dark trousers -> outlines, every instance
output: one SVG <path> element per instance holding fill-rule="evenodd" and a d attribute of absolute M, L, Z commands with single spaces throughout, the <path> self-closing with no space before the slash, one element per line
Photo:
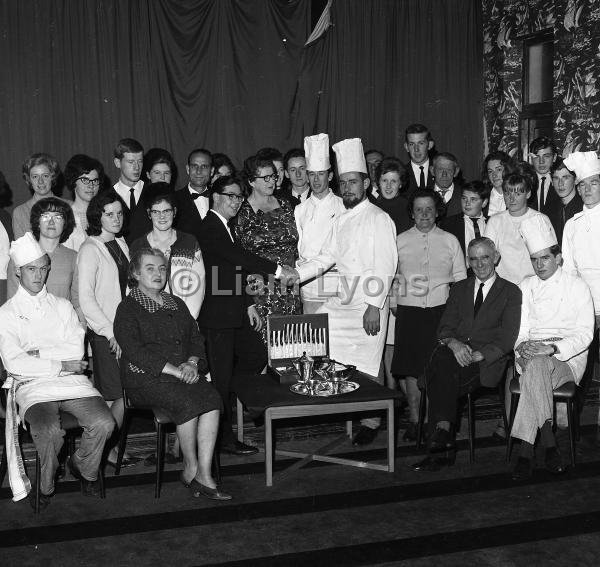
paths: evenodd
<path fill-rule="evenodd" d="M 459 398 L 477 389 L 481 386 L 479 378 L 479 363 L 473 363 L 466 367 L 461 367 L 456 360 L 452 350 L 445 346 L 438 346 L 434 352 L 430 363 L 426 371 L 427 394 L 429 403 L 429 422 L 432 426 L 441 421 L 446 421 L 455 424 L 457 416 L 457 402 Z"/>
<path fill-rule="evenodd" d="M 252 376 L 260 373 L 266 364 L 267 360 L 266 347 L 259 333 L 250 327 L 249 323 L 245 323 L 241 328 L 214 329 L 206 328 L 200 329 L 206 338 L 207 357 L 213 384 L 223 399 L 224 409 L 222 415 L 220 436 L 222 444 L 229 444 L 235 440 L 232 428 L 232 407 L 230 395 L 234 390 L 233 385 L 234 379 L 248 379 Z"/>

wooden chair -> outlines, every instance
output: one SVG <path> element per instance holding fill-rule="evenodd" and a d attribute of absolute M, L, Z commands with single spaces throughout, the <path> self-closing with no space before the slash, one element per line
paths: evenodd
<path fill-rule="evenodd" d="M 144 406 L 135 406 L 128 397 L 126 391 L 123 389 L 124 411 L 123 424 L 121 428 L 119 439 L 117 460 L 115 468 L 115 475 L 119 475 L 125 450 L 127 435 L 131 421 L 132 414 L 137 411 L 152 412 L 156 436 L 155 461 L 156 459 L 155 487 L 154 498 L 160 498 L 164 463 L 165 445 L 167 428 L 174 425 L 173 421 L 166 411 L 158 407 Z M 217 482 L 220 482 L 220 470 L 218 457 L 216 447 L 213 456 L 213 473 Z"/>
<path fill-rule="evenodd" d="M 567 407 L 567 417 L 569 432 L 571 466 L 575 467 L 575 447 L 579 426 L 579 415 L 575 408 L 578 396 L 578 386 L 572 381 L 559 386 L 553 393 L 553 417 L 554 429 L 556 426 L 556 404 L 560 402 L 566 403 Z M 520 385 L 518 375 L 510 381 L 511 403 L 509 425 L 507 432 L 508 443 L 506 457 L 508 463 L 510 461 L 513 443 L 513 437 L 510 435 L 515 417 L 520 395 Z"/>

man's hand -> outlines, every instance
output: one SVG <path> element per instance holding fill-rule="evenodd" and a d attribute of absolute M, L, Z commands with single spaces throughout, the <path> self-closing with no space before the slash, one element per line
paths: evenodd
<path fill-rule="evenodd" d="M 195 365 L 188 362 L 184 362 L 177 367 L 180 372 L 180 380 L 188 384 L 192 384 L 198 382 L 199 378 L 197 367 Z"/>
<path fill-rule="evenodd" d="M 483 354 L 479 351 L 472 351 L 471 355 L 472 359 L 472 362 L 479 362 L 483 360 L 484 360 L 484 358 Z"/>
<path fill-rule="evenodd" d="M 554 349 L 552 345 L 548 345 L 540 341 L 524 341 L 515 349 L 521 356 L 525 361 L 529 361 L 531 359 L 535 356 L 543 355 L 552 356 L 554 353 Z"/>
<path fill-rule="evenodd" d="M 380 312 L 379 308 L 369 304 L 366 309 L 363 316 L 363 327 L 365 331 L 369 335 L 377 335 L 380 330 Z"/>
<path fill-rule="evenodd" d="M 253 329 L 258 332 L 262 330 L 263 326 L 263 322 L 261 317 L 258 312 L 255 305 L 249 306 L 247 311 L 250 323 Z"/>
<path fill-rule="evenodd" d="M 116 340 L 115 337 L 113 337 L 109 339 L 109 343 L 110 351 L 114 354 L 116 358 L 118 361 L 121 357 L 122 352 L 121 349 Z"/>
<path fill-rule="evenodd" d="M 447 344 L 447 347 L 451 349 L 458 363 L 461 367 L 465 367 L 470 365 L 473 361 L 472 350 L 470 346 L 457 340 L 458 339 L 451 338 Z"/>
<path fill-rule="evenodd" d="M 82 373 L 87 369 L 88 365 L 87 361 L 79 360 L 70 360 L 68 361 L 61 361 L 62 369 L 63 372 L 69 372 L 78 374 Z"/>
<path fill-rule="evenodd" d="M 281 271 L 280 278 L 281 282 L 288 286 L 291 286 L 300 281 L 300 277 L 296 269 L 292 267 L 287 265 L 283 265 Z"/>

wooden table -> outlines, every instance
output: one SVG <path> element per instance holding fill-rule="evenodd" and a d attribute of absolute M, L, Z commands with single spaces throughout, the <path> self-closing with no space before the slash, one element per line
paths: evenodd
<path fill-rule="evenodd" d="M 376 383 L 358 372 L 351 380 L 358 382 L 360 386 L 356 391 L 341 395 L 326 397 L 313 397 L 296 394 L 289 390 L 289 385 L 281 385 L 269 375 L 250 376 L 234 385 L 237 398 L 238 439 L 243 442 L 243 408 L 245 405 L 254 416 L 264 415 L 265 425 L 265 456 L 266 486 L 273 486 L 273 466 L 274 454 L 302 459 L 290 467 L 286 471 L 295 470 L 314 460 L 371 469 L 394 472 L 394 404 L 399 395 L 395 392 Z M 287 450 L 274 450 L 273 437 L 274 422 L 278 420 L 319 415 L 347 414 L 384 409 L 387 414 L 388 452 L 386 465 L 337 457 L 326 454 L 352 436 L 352 421 L 346 420 L 346 433 L 336 440 L 316 449 L 314 453 L 309 453 Z"/>

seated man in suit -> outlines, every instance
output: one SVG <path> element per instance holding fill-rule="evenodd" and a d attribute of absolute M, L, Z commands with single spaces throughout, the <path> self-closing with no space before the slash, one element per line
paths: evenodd
<path fill-rule="evenodd" d="M 455 424 L 457 417 L 457 402 L 460 397 L 482 386 L 495 387 L 503 376 L 508 358 L 513 348 L 519 329 L 521 305 L 521 292 L 517 286 L 497 276 L 495 266 L 500 258 L 493 241 L 482 236 L 471 241 L 468 247 L 469 264 L 475 276 L 453 284 L 438 330 L 439 346 L 435 349 L 426 372 L 426 389 L 429 402 L 429 424 L 436 427 L 428 442 L 429 454 L 426 459 L 414 465 L 415 470 L 436 470 L 455 461 Z"/>
<path fill-rule="evenodd" d="M 405 131 L 405 140 L 404 147 L 410 158 L 407 168 L 409 172 L 409 182 L 404 196 L 408 199 L 412 193 L 418 189 L 433 189 L 433 177 L 430 173 L 430 152 L 434 146 L 434 141 L 428 128 L 422 124 L 410 124 Z"/>
<path fill-rule="evenodd" d="M 63 443 L 64 432 L 61 428 L 59 410 L 67 411 L 76 418 L 83 430 L 80 446 L 69 462 L 71 473 L 83 482 L 82 490 L 85 495 L 99 497 L 98 471 L 105 443 L 114 429 L 115 422 L 105 401 L 84 374 L 87 364 L 84 360 L 84 331 L 70 302 L 47 292 L 45 284 L 50 268 L 50 260 L 31 233 L 27 233 L 12 243 L 10 253 L 20 283 L 16 294 L 0 308 L 0 354 L 9 376 L 3 387 L 8 390 L 7 401 L 6 444 L 10 483 L 15 501 L 25 498 L 30 489 L 18 443 L 18 417 L 28 423 L 33 441 L 41 461 L 40 496 L 40 507 L 45 509 L 54 493 L 55 476 L 58 466 L 58 455 Z"/>
<path fill-rule="evenodd" d="M 554 141 L 547 137 L 543 136 L 535 139 L 530 143 L 529 150 L 529 155 L 531 163 L 536 173 L 536 183 L 530 199 L 529 206 L 534 209 L 547 214 L 548 205 L 557 199 L 557 195 L 552 189 L 552 183 L 551 168 L 557 157 L 557 149 Z"/>
<path fill-rule="evenodd" d="M 445 207 L 445 216 L 449 216 L 461 213 L 461 196 L 459 184 L 457 180 L 460 170 L 457 158 L 452 154 L 448 152 L 442 152 L 435 155 L 432 159 L 432 163 L 430 170 L 434 180 L 433 190 L 439 194 Z"/>
<path fill-rule="evenodd" d="M 467 253 L 467 245 L 472 239 L 477 238 L 484 234 L 486 219 L 482 211 L 487 206 L 489 198 L 489 191 L 483 183 L 479 181 L 473 181 L 473 182 L 465 184 L 460 187 L 460 193 L 461 213 L 445 217 L 440 223 L 440 228 L 454 235 L 458 240 L 465 255 L 466 265 L 469 265 Z M 467 274 L 469 276 L 474 274 L 469 266 Z"/>
<path fill-rule="evenodd" d="M 224 176 L 217 179 L 211 188 L 212 206 L 197 230 L 207 276 L 206 293 L 198 319 L 200 329 L 206 338 L 207 355 L 211 377 L 224 402 L 220 435 L 220 450 L 241 456 L 258 452 L 257 448 L 235 440 L 232 428 L 232 415 L 230 397 L 233 376 L 260 374 L 267 361 L 265 346 L 258 332 L 263 324 L 251 298 L 244 293 L 245 274 L 257 273 L 279 277 L 287 273 L 288 268 L 283 268 L 276 263 L 262 258 L 244 249 L 234 241 L 233 233 L 228 224 L 237 214 L 244 198 L 240 182 L 233 177 Z"/>
<path fill-rule="evenodd" d="M 588 348 L 592 340 L 594 328 L 594 307 L 589 287 L 580 277 L 561 269 L 562 256 L 549 220 L 542 215 L 530 219 L 521 226 L 521 232 L 529 251 L 535 274 L 523 280 L 519 286 L 523 295 L 522 313 L 519 333 L 516 341 L 515 352 L 517 369 L 521 372 L 519 379 L 521 392 L 511 433 L 513 437 L 521 439 L 521 452 L 511 478 L 515 480 L 523 480 L 532 477 L 534 446 L 539 429 L 541 442 L 545 448 L 545 465 L 549 471 L 556 474 L 564 471 L 552 429 L 553 409 L 553 390 L 570 381 L 580 382 L 586 368 Z"/>

